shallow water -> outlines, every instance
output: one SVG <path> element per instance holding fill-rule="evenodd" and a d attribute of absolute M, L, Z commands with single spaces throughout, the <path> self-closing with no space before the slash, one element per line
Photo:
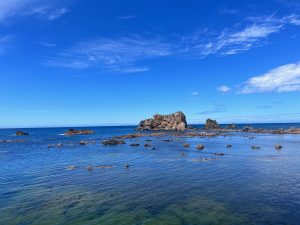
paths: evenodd
<path fill-rule="evenodd" d="M 268 224 L 293 225 L 299 224 L 300 213 L 300 135 L 279 135 L 259 134 L 233 135 L 208 138 L 149 137 L 126 140 L 126 145 L 110 146 L 101 146 L 101 140 L 113 136 L 136 132 L 133 127 L 100 127 L 92 129 L 97 133 L 93 135 L 68 137 L 60 135 L 67 129 L 63 128 L 39 129 L 22 129 L 31 132 L 29 136 L 17 137 L 13 136 L 15 129 L 0 130 L 0 140 L 22 139 L 27 141 L 20 143 L 0 143 L 0 224 L 22 225 L 65 224 L 161 224 L 165 225 L 188 224 L 221 224 L 228 225 L 243 224 L 264 225 Z M 62 148 L 47 148 L 48 144 L 56 144 L 63 143 Z M 89 171 L 85 167 L 90 166 L 110 166 Z M 77 144 L 83 139 L 92 143 L 82 146 Z M 196 149 L 197 144 L 205 144 L 203 152 Z M 284 147 L 279 152 L 273 148 L 278 143 Z M 141 143 L 140 147 L 130 147 L 130 143 Z M 251 150 L 252 145 L 261 146 L 260 150 Z M 183 148 L 184 143 L 190 143 L 190 148 Z M 151 148 L 144 148 L 145 143 L 151 144 Z M 213 153 L 224 153 L 224 156 L 217 156 Z M 226 148 L 226 144 L 232 144 L 232 148 Z M 164 139 L 174 140 L 166 143 Z M 210 160 L 203 161 L 204 157 Z M 124 167 L 128 164 L 129 168 Z"/>

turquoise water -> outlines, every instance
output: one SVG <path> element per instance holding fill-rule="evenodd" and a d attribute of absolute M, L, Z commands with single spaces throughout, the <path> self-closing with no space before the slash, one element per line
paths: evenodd
<path fill-rule="evenodd" d="M 92 129 L 97 132 L 93 135 L 68 137 L 61 135 L 67 128 L 35 129 L 21 129 L 30 132 L 29 136 L 16 137 L 14 129 L 0 129 L 0 140 L 22 139 L 26 142 L 14 143 L 0 143 L 0 224 L 18 225 L 69 224 L 119 224 L 161 224 L 166 225 L 187 224 L 224 224 L 233 225 L 243 224 L 264 225 L 268 224 L 293 225 L 299 224 L 300 213 L 300 135 L 234 134 L 209 138 L 147 137 L 126 140 L 126 145 L 102 146 L 100 141 L 111 136 L 133 133 L 135 127 L 97 127 Z M 47 148 L 48 144 L 63 143 L 62 148 Z M 205 144 L 203 152 L 196 149 L 197 144 Z M 280 144 L 284 147 L 279 151 L 274 149 L 274 144 Z M 91 171 L 86 170 L 87 166 L 101 166 Z M 87 145 L 78 145 L 81 140 L 89 141 Z M 252 150 L 252 145 L 261 146 L 260 150 Z M 131 143 L 141 143 L 139 147 L 130 147 Z M 184 148 L 183 143 L 190 143 L 190 148 Z M 145 143 L 151 144 L 150 148 L 143 147 Z M 224 153 L 224 156 L 217 156 L 213 153 Z M 232 144 L 232 148 L 226 148 L 226 144 Z M 162 141 L 166 139 L 173 139 L 169 142 Z"/>

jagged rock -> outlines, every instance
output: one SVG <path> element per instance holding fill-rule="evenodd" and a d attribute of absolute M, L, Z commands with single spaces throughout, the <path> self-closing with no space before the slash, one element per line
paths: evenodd
<path fill-rule="evenodd" d="M 69 129 L 69 130 L 64 133 L 64 134 L 68 136 L 73 135 L 85 135 L 94 134 L 95 132 L 91 130 L 81 130 Z"/>
<path fill-rule="evenodd" d="M 227 127 L 227 129 L 237 129 L 237 127 L 235 123 L 231 123 L 233 124 L 229 124 Z"/>
<path fill-rule="evenodd" d="M 202 150 L 206 147 L 202 144 L 198 145 L 196 147 L 198 150 Z"/>
<path fill-rule="evenodd" d="M 29 133 L 20 131 L 16 131 L 16 136 L 22 136 L 29 135 Z"/>
<path fill-rule="evenodd" d="M 102 141 L 102 144 L 106 146 L 109 145 L 125 144 L 127 143 L 123 140 L 111 139 L 110 140 L 106 140 Z"/>
<path fill-rule="evenodd" d="M 209 130 L 218 129 L 220 128 L 220 126 L 217 122 L 216 120 L 208 119 L 206 120 L 205 129 Z"/>
<path fill-rule="evenodd" d="M 163 115 L 157 114 L 153 116 L 153 118 L 142 120 L 139 124 L 137 129 L 140 130 L 170 130 L 179 131 L 187 129 L 187 124 L 185 115 L 181 112 L 177 112 L 172 114 L 167 115 Z"/>

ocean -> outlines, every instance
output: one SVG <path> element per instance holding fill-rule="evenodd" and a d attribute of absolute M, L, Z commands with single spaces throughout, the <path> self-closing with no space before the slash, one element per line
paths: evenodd
<path fill-rule="evenodd" d="M 67 224 L 78 225 L 148 225 L 152 224 L 159 225 L 238 225 L 242 224 L 261 225 L 298 225 L 300 216 L 300 135 L 242 134 L 231 133 L 215 137 L 142 137 L 134 139 L 125 139 L 126 144 L 111 146 L 104 146 L 100 142 L 113 136 L 137 132 L 134 126 L 118 126 L 113 127 L 88 127 L 96 132 L 91 135 L 63 136 L 63 133 L 69 128 L 48 128 L 20 129 L 31 134 L 27 136 L 15 136 L 16 129 L 0 129 L 0 140 L 19 140 L 20 142 L 0 142 L 0 225 L 63 225 Z M 272 129 L 296 127 L 300 127 L 300 124 L 252 124 L 253 126 Z M 195 148 L 199 144 L 203 144 L 205 149 L 200 151 Z M 277 151 L 274 147 L 277 143 L 282 145 L 282 149 Z M 79 141 L 87 141 L 87 145 L 80 145 Z M 186 143 L 190 144 L 189 149 L 182 146 Z M 259 146 L 260 149 L 253 150 L 251 146 Z M 140 143 L 135 147 L 129 145 L 134 143 Z M 152 146 L 143 147 L 146 143 Z M 232 148 L 226 148 L 229 143 Z M 48 145 L 55 146 L 48 149 Z"/>

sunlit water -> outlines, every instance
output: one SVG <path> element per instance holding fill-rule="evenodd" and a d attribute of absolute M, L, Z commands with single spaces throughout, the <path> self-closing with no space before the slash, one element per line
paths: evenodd
<path fill-rule="evenodd" d="M 95 127 L 96 134 L 70 137 L 60 135 L 67 129 L 62 128 L 44 129 L 23 129 L 31 135 L 19 137 L 13 136 L 16 130 L 0 130 L 0 140 L 26 139 L 26 143 L 0 143 L 0 224 L 6 225 L 82 224 L 86 225 L 159 224 L 165 225 L 188 224 L 213 225 L 217 224 L 232 225 L 244 224 L 263 225 L 298 225 L 300 216 L 300 135 L 234 134 L 210 138 L 148 137 L 126 140 L 126 145 L 108 146 L 101 145 L 101 140 L 112 136 L 136 132 L 133 127 Z M 96 168 L 91 172 L 85 168 L 89 166 L 112 166 L 112 168 Z M 48 144 L 63 143 L 62 148 L 47 148 Z M 196 149 L 197 144 L 205 144 L 203 152 Z M 91 143 L 83 146 L 79 145 L 80 140 L 91 141 Z M 275 144 L 280 144 L 284 147 L 279 151 L 274 149 Z M 261 146 L 260 150 L 251 150 L 252 145 Z M 128 146 L 132 143 L 140 143 L 139 147 Z M 190 148 L 184 148 L 183 143 L 190 143 Z M 215 156 L 214 153 L 224 153 L 224 156 Z M 148 148 L 144 147 L 145 142 L 152 145 Z M 232 148 L 226 148 L 226 144 L 232 144 Z M 213 160 L 203 161 L 204 157 Z M 174 141 L 165 142 L 166 138 Z M 76 166 L 75 170 L 69 166 Z M 124 167 L 128 164 L 129 168 Z"/>

